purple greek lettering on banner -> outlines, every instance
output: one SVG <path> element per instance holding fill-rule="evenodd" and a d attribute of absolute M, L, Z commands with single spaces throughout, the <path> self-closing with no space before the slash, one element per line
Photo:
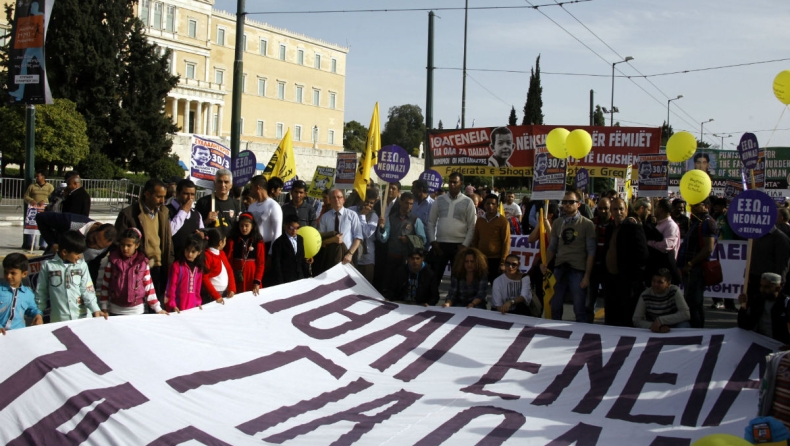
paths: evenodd
<path fill-rule="evenodd" d="M 473 420 L 481 416 L 488 415 L 505 415 L 501 423 L 477 443 L 494 446 L 500 445 L 507 440 L 525 424 L 526 420 L 525 416 L 518 412 L 493 406 L 475 406 L 458 413 L 415 444 L 415 446 L 439 446 L 449 439 Z"/>
<path fill-rule="evenodd" d="M 319 286 L 314 289 L 301 294 L 295 295 L 285 299 L 277 300 L 265 303 L 260 306 L 272 314 L 314 301 L 319 299 L 334 291 L 338 291 L 352 288 L 356 283 L 349 275 L 335 282 Z"/>
<path fill-rule="evenodd" d="M 470 330 L 476 326 L 480 326 L 505 330 L 509 330 L 512 327 L 513 323 L 470 316 L 471 317 L 467 317 L 437 343 L 436 346 L 427 351 L 420 357 L 397 374 L 394 377 L 405 382 L 408 382 L 417 377 L 427 370 L 432 364 L 438 361 L 458 343 Z"/>
<path fill-rule="evenodd" d="M 307 359 L 325 370 L 338 380 L 347 370 L 306 346 L 298 346 L 290 350 L 275 353 L 244 363 L 212 370 L 196 372 L 192 374 L 172 378 L 166 381 L 172 388 L 181 393 L 196 389 L 205 385 L 212 385 L 231 380 L 240 379 L 274 370 L 302 359 Z"/>
<path fill-rule="evenodd" d="M 0 384 L 0 410 L 2 410 L 36 383 L 40 381 L 51 371 L 57 368 L 69 366 L 82 363 L 92 372 L 98 375 L 104 375 L 112 370 L 85 345 L 73 332 L 69 327 L 63 327 L 51 332 L 67 349 L 40 356 L 27 364 Z"/>
<path fill-rule="evenodd" d="M 621 337 L 608 361 L 604 366 L 601 338 L 599 334 L 586 333 L 583 336 L 579 346 L 561 374 L 557 375 L 553 381 L 531 404 L 538 406 L 546 406 L 556 402 L 563 390 L 569 386 L 583 367 L 587 367 L 590 384 L 590 388 L 572 412 L 590 414 L 596 409 L 611 386 L 630 353 L 636 341 L 636 337 Z"/>
<path fill-rule="evenodd" d="M 381 342 L 394 336 L 401 336 L 405 338 L 400 344 L 390 350 L 375 361 L 370 366 L 380 371 L 384 371 L 420 345 L 437 329 L 453 317 L 451 313 L 432 311 L 425 311 L 414 315 L 391 326 L 370 334 L 341 346 L 337 349 L 349 356 Z M 416 331 L 411 331 L 410 328 L 422 324 L 425 320 L 429 321 Z"/>
<path fill-rule="evenodd" d="M 365 434 L 373 429 L 376 425 L 385 421 L 409 407 L 424 395 L 418 394 L 401 389 L 394 393 L 360 405 L 342 412 L 317 419 L 307 423 L 289 429 L 281 433 L 264 438 L 264 441 L 280 444 L 284 442 L 314 431 L 322 426 L 334 424 L 343 421 L 355 422 L 354 428 L 342 435 L 332 444 L 337 446 L 353 444 Z M 372 415 L 365 414 L 381 407 L 387 408 Z"/>
<path fill-rule="evenodd" d="M 530 362 L 523 362 L 517 361 L 531 342 L 535 335 L 550 336 L 568 340 L 572 333 L 571 331 L 525 326 L 511 344 L 496 364 L 492 367 L 474 384 L 461 389 L 464 392 L 472 393 L 489 396 L 497 396 L 506 400 L 513 400 L 521 398 L 517 395 L 507 394 L 490 391 L 483 389 L 487 385 L 493 384 L 501 380 L 510 369 L 515 369 L 534 374 L 537 374 L 541 365 Z"/>
<path fill-rule="evenodd" d="M 350 395 L 358 393 L 371 387 L 374 384 L 361 378 L 358 379 L 341 388 L 325 392 L 314 398 L 307 400 L 303 400 L 296 404 L 291 406 L 284 406 L 239 425 L 236 428 L 248 435 L 252 435 L 266 430 L 290 419 L 308 412 L 318 410 L 330 403 L 334 403 L 342 400 Z"/>
<path fill-rule="evenodd" d="M 359 328 L 388 313 L 397 308 L 397 304 L 359 295 L 353 295 L 340 298 L 335 301 L 325 305 L 294 316 L 292 320 L 293 325 L 301 331 L 312 338 L 321 340 L 332 339 L 345 333 Z M 340 314 L 350 320 L 332 328 L 317 328 L 310 325 L 314 322 L 332 314 Z M 363 314 L 359 314 L 346 310 L 358 302 L 369 302 L 375 305 L 373 309 Z"/>
<path fill-rule="evenodd" d="M 691 439 L 687 438 L 667 437 L 661 436 L 657 436 L 654 440 L 649 446 L 689 446 L 691 443 Z"/>
<path fill-rule="evenodd" d="M 698 421 L 707 392 L 724 339 L 724 335 L 713 335 L 699 371 L 693 388 L 690 394 L 688 402 L 684 411 L 681 417 L 681 425 L 686 426 L 696 426 Z"/>
<path fill-rule="evenodd" d="M 222 441 L 192 426 L 188 426 L 184 428 L 164 435 L 149 443 L 148 446 L 172 446 L 188 442 L 193 440 L 208 446 L 233 446 L 228 443 Z"/>
<path fill-rule="evenodd" d="M 111 388 L 86 390 L 70 398 L 59 408 L 25 430 L 20 436 L 8 443 L 9 446 L 20 446 L 33 444 L 52 445 L 77 445 L 85 442 L 92 433 L 104 422 L 121 410 L 127 410 L 150 401 L 129 383 L 125 383 Z M 89 411 L 70 432 L 63 434 L 57 428 L 73 418 L 84 409 L 100 401 L 96 407 Z"/>
<path fill-rule="evenodd" d="M 569 446 L 573 444 L 576 446 L 596 446 L 602 430 L 602 427 L 581 423 L 578 424 L 563 434 L 546 445 L 547 446 Z"/>
<path fill-rule="evenodd" d="M 653 373 L 652 369 L 656 362 L 661 351 L 664 346 L 677 346 L 698 345 L 702 343 L 702 336 L 690 336 L 686 337 L 662 338 L 650 337 L 632 372 L 622 392 L 606 416 L 606 418 L 623 420 L 628 422 L 648 424 L 653 423 L 661 425 L 671 425 L 675 420 L 675 415 L 631 414 L 631 411 L 636 403 L 645 385 L 649 383 L 675 385 L 678 375 L 674 373 Z"/>
<path fill-rule="evenodd" d="M 766 365 L 766 356 L 774 351 L 753 342 L 733 372 L 733 373 L 704 422 L 702 426 L 719 426 L 742 390 L 745 389 L 759 389 L 760 385 L 759 378 L 756 380 L 749 379 L 755 368 L 759 367 L 759 377 L 764 376 Z"/>

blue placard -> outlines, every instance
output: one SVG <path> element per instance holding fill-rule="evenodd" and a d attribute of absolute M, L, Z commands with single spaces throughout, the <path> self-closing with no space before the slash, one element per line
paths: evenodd
<path fill-rule="evenodd" d="M 256 167 L 256 156 L 252 151 L 246 150 L 239 153 L 239 154 L 233 161 L 231 170 L 233 178 L 233 185 L 237 187 L 244 187 L 251 179 L 255 175 Z"/>
<path fill-rule="evenodd" d="M 757 165 L 759 156 L 759 147 L 757 139 L 755 135 L 751 133 L 744 133 L 737 147 L 738 152 L 745 169 L 748 170 L 755 169 Z"/>
<path fill-rule="evenodd" d="M 443 182 L 443 179 L 440 173 L 434 170 L 427 170 L 420 174 L 419 178 L 426 181 L 428 185 L 428 192 L 433 193 L 437 192 L 442 186 Z"/>
<path fill-rule="evenodd" d="M 759 238 L 767 234 L 775 225 L 777 218 L 777 206 L 773 199 L 766 193 L 756 190 L 747 190 L 742 192 L 733 200 L 728 208 L 727 218 L 731 229 L 740 236 L 749 239 Z"/>
<path fill-rule="evenodd" d="M 378 154 L 378 161 L 374 169 L 379 178 L 385 182 L 392 183 L 401 181 L 406 175 L 410 168 L 410 159 L 408 154 L 402 147 L 395 145 L 389 145 L 381 148 Z"/>
<path fill-rule="evenodd" d="M 589 174 L 586 168 L 581 168 L 576 172 L 575 183 L 575 187 L 580 190 L 586 190 L 589 180 Z"/>

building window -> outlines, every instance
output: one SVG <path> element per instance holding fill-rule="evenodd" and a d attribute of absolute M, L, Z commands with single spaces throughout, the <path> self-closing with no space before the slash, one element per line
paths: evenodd
<path fill-rule="evenodd" d="M 303 87 L 301 86 L 296 86 L 296 102 L 298 103 L 302 103 L 303 101 Z"/>
<path fill-rule="evenodd" d="M 217 30 L 217 45 L 224 46 L 225 44 L 225 29 L 219 28 Z"/>
<path fill-rule="evenodd" d="M 142 0 L 140 4 L 140 19 L 147 27 L 150 23 L 149 17 L 150 11 L 150 0 Z"/>
<path fill-rule="evenodd" d="M 300 65 L 304 65 L 304 50 L 300 49 L 298 49 L 297 52 L 297 63 Z"/>
<path fill-rule="evenodd" d="M 317 69 L 320 69 L 321 67 L 321 56 L 320 54 L 316 54 L 315 57 L 315 63 L 314 67 Z"/>
<path fill-rule="evenodd" d="M 175 6 L 167 6 L 166 21 L 165 26 L 165 30 L 172 33 L 175 32 L 175 13 L 176 11 Z"/>
<path fill-rule="evenodd" d="M 315 106 L 319 106 L 320 102 L 320 90 L 314 89 L 313 90 L 313 105 Z"/>
<path fill-rule="evenodd" d="M 279 59 L 284 61 L 286 58 L 286 46 L 282 44 L 279 47 Z"/>
<path fill-rule="evenodd" d="M 264 121 L 258 120 L 256 124 L 256 136 L 264 136 Z"/>
<path fill-rule="evenodd" d="M 331 72 L 333 73 L 337 73 L 337 60 L 335 59 L 331 59 Z"/>
<path fill-rule="evenodd" d="M 283 124 L 281 123 L 277 123 L 276 126 L 276 133 L 275 137 L 278 139 L 282 139 L 283 137 Z"/>
<path fill-rule="evenodd" d="M 278 82 L 278 99 L 283 100 L 284 100 L 285 92 L 285 83 L 283 82 Z"/>
<path fill-rule="evenodd" d="M 162 29 L 162 25 L 163 11 L 164 5 L 160 2 L 155 2 L 154 5 L 153 18 L 152 23 L 152 27 L 156 29 Z"/>
<path fill-rule="evenodd" d="M 329 108 L 332 109 L 336 109 L 336 93 L 332 92 L 330 92 L 329 95 Z"/>
<path fill-rule="evenodd" d="M 258 95 L 261 96 L 265 96 L 266 94 L 266 79 L 262 78 L 258 78 Z"/>
<path fill-rule="evenodd" d="M 196 65 L 195 63 L 191 63 L 187 62 L 186 65 L 186 78 L 189 79 L 195 79 Z"/>
<path fill-rule="evenodd" d="M 247 35 L 245 34 L 244 33 L 243 38 L 242 47 L 243 51 L 247 52 Z"/>
<path fill-rule="evenodd" d="M 334 130 L 329 130 L 328 133 L 328 144 L 334 145 L 334 137 L 335 133 Z"/>
<path fill-rule="evenodd" d="M 192 38 L 196 38 L 197 36 L 197 20 L 192 19 L 188 19 L 188 37 Z"/>
<path fill-rule="evenodd" d="M 220 70 L 219 69 L 215 70 L 215 83 L 219 85 L 225 84 L 224 83 L 224 70 Z"/>
<path fill-rule="evenodd" d="M 242 92 L 245 93 L 246 93 L 246 84 L 247 74 L 243 74 L 242 79 Z"/>
<path fill-rule="evenodd" d="M 219 135 L 219 129 L 218 131 L 219 123 L 219 114 L 215 113 L 213 116 L 213 134 Z"/>
<path fill-rule="evenodd" d="M 268 41 L 264 39 L 261 39 L 260 42 L 260 55 L 266 56 L 267 55 L 268 45 Z"/>
<path fill-rule="evenodd" d="M 295 125 L 294 130 L 294 140 L 297 141 L 301 141 L 302 128 L 301 125 Z"/>

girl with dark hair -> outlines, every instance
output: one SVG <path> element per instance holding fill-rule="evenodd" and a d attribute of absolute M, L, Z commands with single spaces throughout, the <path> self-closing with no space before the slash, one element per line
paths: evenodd
<path fill-rule="evenodd" d="M 474 248 L 468 248 L 458 252 L 452 266 L 450 289 L 445 300 L 444 307 L 455 306 L 464 306 L 468 308 L 486 309 L 486 296 L 488 284 L 488 267 L 486 257 L 478 250 Z"/>
<path fill-rule="evenodd" d="M 167 289 L 165 290 L 164 306 L 166 310 L 178 312 L 196 307 L 202 308 L 201 293 L 202 277 L 205 270 L 205 257 L 203 252 L 205 248 L 204 238 L 198 234 L 192 234 L 185 241 L 183 250 L 177 253 L 176 261 L 171 266 Z"/>
<path fill-rule="evenodd" d="M 262 279 L 264 274 L 266 253 L 263 241 L 252 214 L 246 212 L 241 214 L 237 223 L 233 228 L 225 247 L 225 252 L 229 258 L 235 281 L 237 292 L 253 291 L 253 295 L 257 295 L 262 283 Z"/>

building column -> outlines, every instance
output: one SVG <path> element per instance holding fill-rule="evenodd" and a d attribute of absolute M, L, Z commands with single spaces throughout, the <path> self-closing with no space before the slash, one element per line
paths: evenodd
<path fill-rule="evenodd" d="M 174 125 L 178 125 L 178 99 L 176 98 L 172 98 L 171 107 L 171 118 Z"/>
<path fill-rule="evenodd" d="M 218 122 L 218 126 L 216 134 L 221 137 L 222 136 L 223 112 L 223 105 L 218 104 L 217 106 Z"/>
<path fill-rule="evenodd" d="M 197 101 L 194 101 L 196 105 L 195 110 L 195 121 L 194 119 L 195 127 L 195 133 L 198 134 L 203 134 L 200 127 L 202 113 L 201 115 L 201 102 Z"/>
<path fill-rule="evenodd" d="M 212 104 L 208 102 L 203 103 L 205 108 L 203 122 L 204 130 L 204 134 L 208 135 L 211 134 L 211 125 L 210 127 L 211 119 L 211 114 Z"/>

